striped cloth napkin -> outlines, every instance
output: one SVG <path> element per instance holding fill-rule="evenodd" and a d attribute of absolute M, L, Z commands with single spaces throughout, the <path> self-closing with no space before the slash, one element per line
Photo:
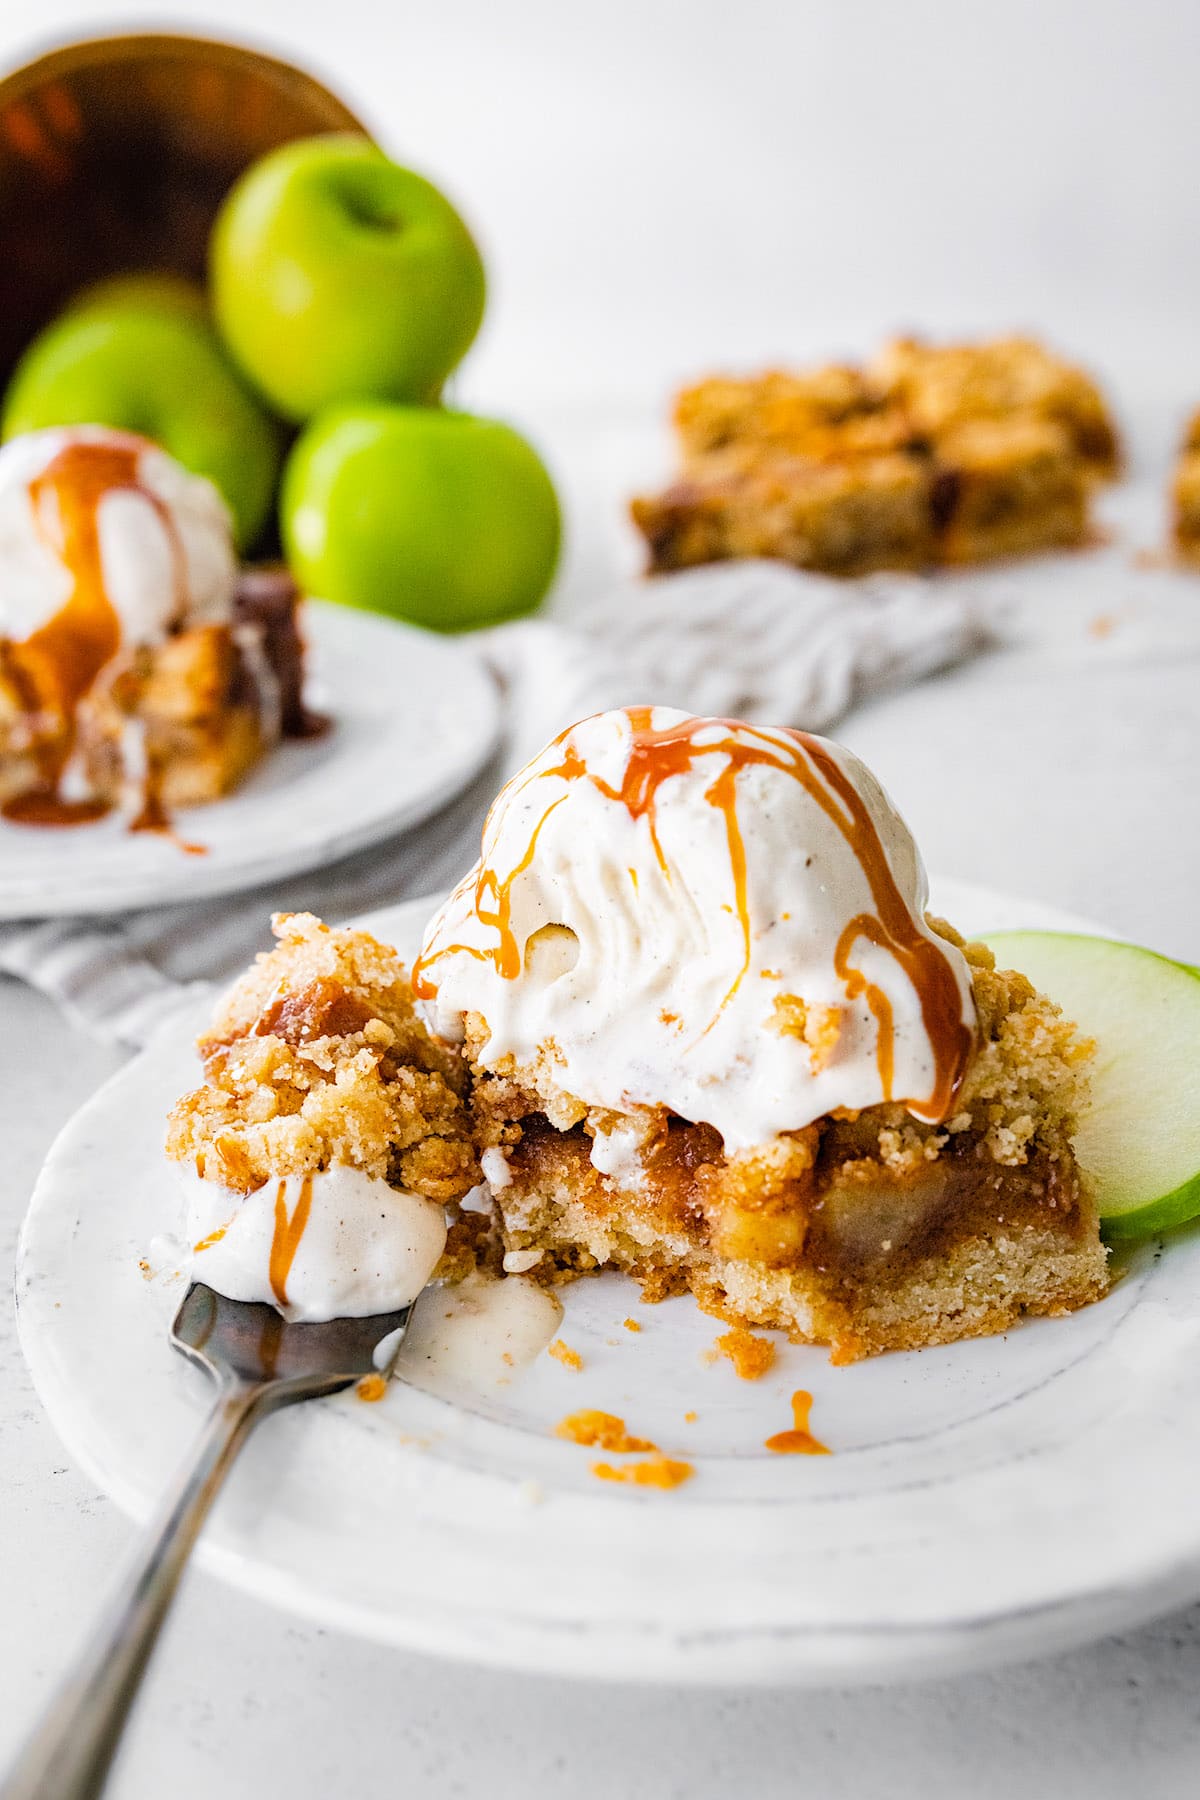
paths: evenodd
<path fill-rule="evenodd" d="M 991 636 L 978 607 L 953 582 L 901 575 L 878 576 L 849 585 L 772 563 L 750 561 L 708 567 L 634 584 L 574 611 L 567 621 L 526 620 L 477 634 L 474 640 L 502 688 L 505 726 L 500 747 L 486 769 L 456 801 L 420 827 L 326 867 L 238 895 L 100 920 L 76 918 L 0 924 L 0 969 L 48 994 L 75 1025 L 100 1039 L 133 1047 L 143 1044 L 167 1015 L 214 979 L 227 978 L 263 946 L 271 911 L 309 910 L 334 920 L 449 887 L 475 858 L 483 815 L 498 786 L 562 727 L 606 706 L 649 702 L 825 732 L 863 697 L 909 683 L 981 649 Z"/>

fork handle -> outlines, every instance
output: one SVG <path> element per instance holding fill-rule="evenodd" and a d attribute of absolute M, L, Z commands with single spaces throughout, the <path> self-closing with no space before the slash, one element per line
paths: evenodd
<path fill-rule="evenodd" d="M 235 1381 L 223 1386 L 194 1452 L 123 1583 L 106 1608 L 72 1671 L 65 1679 L 0 1790 L 0 1800 L 92 1800 L 101 1793 L 128 1714 L 185 1565 L 206 1516 L 230 1466 L 253 1425 L 271 1406 L 262 1385 Z"/>

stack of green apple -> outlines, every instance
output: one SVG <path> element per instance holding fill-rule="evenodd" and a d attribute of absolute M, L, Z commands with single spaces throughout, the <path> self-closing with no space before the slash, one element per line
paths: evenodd
<path fill-rule="evenodd" d="M 269 154 L 235 184 L 217 216 L 210 245 L 210 294 L 171 274 L 137 273 L 100 283 L 78 296 L 26 351 L 3 399 L 2 437 L 47 427 L 88 423 L 135 431 L 155 440 L 186 467 L 211 479 L 226 499 L 243 553 L 262 545 L 276 503 L 284 552 L 304 591 L 448 631 L 490 624 L 534 610 L 550 585 L 560 546 L 560 513 L 552 482 L 533 448 L 509 426 L 443 406 L 442 388 L 478 333 L 485 305 L 484 265 L 466 225 L 447 199 L 424 178 L 393 163 L 366 139 L 339 135 L 297 141 Z"/>

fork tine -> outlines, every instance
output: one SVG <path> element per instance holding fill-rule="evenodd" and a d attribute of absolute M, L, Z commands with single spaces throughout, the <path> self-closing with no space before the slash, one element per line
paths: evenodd
<path fill-rule="evenodd" d="M 261 1303 L 232 1300 L 197 1282 L 184 1297 L 170 1331 L 174 1347 L 219 1379 L 231 1377 L 258 1384 L 304 1381 L 346 1383 L 377 1370 L 389 1374 L 417 1302 L 394 1313 L 316 1323 L 286 1321 L 275 1308 Z"/>

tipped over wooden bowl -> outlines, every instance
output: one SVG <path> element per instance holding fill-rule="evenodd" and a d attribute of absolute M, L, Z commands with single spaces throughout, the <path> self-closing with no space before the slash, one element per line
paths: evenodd
<path fill-rule="evenodd" d="M 5 381 L 23 347 L 78 288 L 103 276 L 139 269 L 169 270 L 202 279 L 209 231 L 219 202 L 238 175 L 258 157 L 284 141 L 321 132 L 366 130 L 352 112 L 314 78 L 269 55 L 220 42 L 175 35 L 128 35 L 84 41 L 51 52 L 0 80 L 0 382 Z"/>

